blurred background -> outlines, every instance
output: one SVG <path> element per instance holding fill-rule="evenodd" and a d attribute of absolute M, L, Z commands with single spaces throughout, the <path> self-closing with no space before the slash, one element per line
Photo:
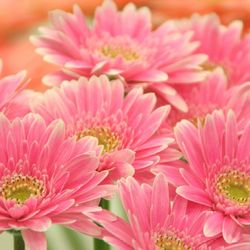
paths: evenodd
<path fill-rule="evenodd" d="M 29 87 L 43 92 L 47 87 L 41 83 L 41 78 L 47 73 L 54 71 L 55 67 L 43 61 L 41 57 L 35 53 L 34 48 L 28 39 L 31 34 L 35 34 L 40 25 L 46 24 L 49 11 L 55 9 L 63 9 L 68 11 L 72 11 L 72 5 L 76 3 L 81 7 L 86 16 L 92 16 L 96 7 L 102 4 L 102 0 L 5 0 L 0 0 L 0 57 L 4 62 L 3 75 L 12 74 L 23 69 L 27 69 L 32 80 Z M 217 13 L 220 17 L 223 23 L 227 24 L 233 20 L 238 19 L 244 21 L 245 32 L 248 32 L 250 27 L 250 0 L 136 0 L 132 1 L 122 0 L 115 0 L 120 9 L 129 2 L 133 2 L 138 6 L 146 6 L 152 11 L 154 27 L 156 27 L 167 19 L 188 17 L 195 13 L 199 13 L 203 14 L 213 12 Z M 50 250 L 60 249 L 61 250 L 92 250 L 92 239 L 73 232 L 58 226 L 53 226 L 48 232 L 47 236 Z M 0 250 L 13 250 L 12 236 L 4 232 L 0 237 Z M 112 209 L 119 213 L 121 209 L 118 201 L 112 203 Z"/>

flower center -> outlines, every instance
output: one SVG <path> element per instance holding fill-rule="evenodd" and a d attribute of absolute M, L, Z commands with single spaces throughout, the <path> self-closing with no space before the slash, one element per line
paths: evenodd
<path fill-rule="evenodd" d="M 203 69 L 207 71 L 212 71 L 220 65 L 218 65 L 210 61 L 206 61 L 206 62 L 202 64 Z"/>
<path fill-rule="evenodd" d="M 2 197 L 6 200 L 13 200 L 17 202 L 19 204 L 23 204 L 27 200 L 32 197 L 39 197 L 43 195 L 45 190 L 43 182 L 34 177 L 28 176 L 19 175 L 15 175 L 11 177 L 5 177 L 2 182 L 0 190 L 0 197 Z"/>
<path fill-rule="evenodd" d="M 250 176 L 245 173 L 237 171 L 238 170 L 231 170 L 231 171 L 224 173 L 220 174 L 217 178 L 216 186 L 218 191 L 223 194 L 230 200 L 239 203 L 243 205 L 249 202 L 250 202 Z"/>
<path fill-rule="evenodd" d="M 155 244 L 158 250 L 191 250 L 192 248 L 186 244 L 179 238 L 174 236 L 164 235 L 159 235 L 155 241 Z"/>
<path fill-rule="evenodd" d="M 112 152 L 120 145 L 120 141 L 119 138 L 116 133 L 112 132 L 109 128 L 105 127 L 96 127 L 92 128 L 88 128 L 76 134 L 77 140 L 78 140 L 83 137 L 88 136 L 92 136 L 97 138 L 98 140 L 99 145 L 103 145 L 103 154 L 107 153 Z"/>
<path fill-rule="evenodd" d="M 120 56 L 126 60 L 127 61 L 134 61 L 139 59 L 140 57 L 140 55 L 135 51 L 129 47 L 125 46 L 113 45 L 114 46 L 108 45 L 104 45 L 101 49 L 101 53 L 106 57 L 111 58 L 115 58 L 119 56 Z"/>
<path fill-rule="evenodd" d="M 204 117 L 196 116 L 198 117 L 193 117 L 189 119 L 191 123 L 192 122 L 196 127 L 198 127 L 199 121 L 202 125 L 203 127 L 205 124 L 205 115 Z"/>
<path fill-rule="evenodd" d="M 206 61 L 206 62 L 202 64 L 202 68 L 206 71 L 210 71 L 211 72 L 213 71 L 218 67 L 222 68 L 224 72 L 227 77 L 229 76 L 228 67 L 227 68 L 226 64 L 212 62 L 210 61 Z"/>

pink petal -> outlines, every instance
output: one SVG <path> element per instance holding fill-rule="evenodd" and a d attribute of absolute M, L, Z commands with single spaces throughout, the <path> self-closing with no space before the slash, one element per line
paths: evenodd
<path fill-rule="evenodd" d="M 249 157 L 250 141 L 250 121 L 246 126 L 241 137 L 238 145 L 237 158 L 240 160 L 244 160 Z"/>
<path fill-rule="evenodd" d="M 111 153 L 112 161 L 121 162 L 126 162 L 130 164 L 132 164 L 135 158 L 135 152 L 129 149 L 124 149 L 120 150 L 112 154 Z"/>
<path fill-rule="evenodd" d="M 167 74 L 162 71 L 154 69 L 150 69 L 148 70 L 143 72 L 139 74 L 132 77 L 132 80 L 139 81 L 156 82 L 163 82 L 167 80 L 168 78 Z"/>
<path fill-rule="evenodd" d="M 50 219 L 46 217 L 42 217 L 44 218 L 34 219 L 30 219 L 26 221 L 23 222 L 23 226 L 24 224 L 26 228 L 27 227 L 33 230 L 34 231 L 39 232 L 43 232 L 47 230 L 51 225 L 51 219 Z"/>
<path fill-rule="evenodd" d="M 41 233 L 35 232 L 31 230 L 24 230 L 23 229 L 22 234 L 27 250 L 47 250 L 47 243 L 46 238 L 44 233 Z"/>
<path fill-rule="evenodd" d="M 175 136 L 177 141 L 178 145 L 187 158 L 188 161 L 191 169 L 194 174 L 194 178 L 199 178 L 203 181 L 205 177 L 204 162 L 199 140 L 198 139 L 198 133 L 196 127 L 191 123 L 185 120 L 184 120 L 179 123 L 178 123 L 174 129 Z"/>
<path fill-rule="evenodd" d="M 58 71 L 56 72 L 50 73 L 46 75 L 42 78 L 42 81 L 45 85 L 50 86 L 60 86 L 61 83 L 66 80 L 71 80 L 74 78 L 71 75 L 67 74 L 62 71 Z"/>
<path fill-rule="evenodd" d="M 238 141 L 237 137 L 237 133 L 236 122 L 234 113 L 230 110 L 228 113 L 226 126 L 225 137 L 225 154 L 230 157 L 230 159 L 234 158 L 236 151 Z"/>
<path fill-rule="evenodd" d="M 177 227 L 182 223 L 182 219 L 185 214 L 186 214 L 187 206 L 188 201 L 184 199 L 178 195 L 175 196 L 173 203 L 172 212 L 174 215 L 174 223 Z"/>
<path fill-rule="evenodd" d="M 214 211 L 208 218 L 205 223 L 203 231 L 205 236 L 208 237 L 212 237 L 217 235 L 221 233 L 222 231 L 222 225 L 224 217 L 222 213 Z"/>
<path fill-rule="evenodd" d="M 152 227 L 156 227 L 158 225 L 163 225 L 169 212 L 169 203 L 170 205 L 169 199 L 169 195 L 168 184 L 165 178 L 161 173 L 160 175 L 159 175 L 155 178 L 153 186 L 151 204 L 151 223 Z"/>
<path fill-rule="evenodd" d="M 1 95 L 0 106 L 1 106 L 11 99 L 14 95 L 16 90 L 17 90 L 18 86 L 20 87 L 21 82 L 22 83 L 26 76 L 26 71 L 22 71 L 14 75 L 7 76 L 1 79 L 0 80 L 0 91 Z"/>
<path fill-rule="evenodd" d="M 224 249 L 227 250 L 249 250 L 250 248 L 250 243 L 246 242 L 244 243 L 234 244 L 230 246 L 225 247 Z"/>
<path fill-rule="evenodd" d="M 113 235 L 112 236 L 116 237 L 129 244 L 132 240 L 132 234 L 131 229 L 128 223 L 122 219 L 113 215 L 111 212 L 103 210 L 104 211 L 93 213 L 90 215 L 94 220 L 102 224 L 109 233 Z"/>
<path fill-rule="evenodd" d="M 114 162 L 116 163 L 112 164 L 112 167 L 113 168 L 109 169 L 109 173 L 107 177 L 104 181 L 104 183 L 113 183 L 113 182 L 118 180 L 122 178 L 122 177 L 125 178 L 129 176 L 133 176 L 135 172 L 135 171 L 134 167 L 132 165 L 125 162 Z"/>
<path fill-rule="evenodd" d="M 206 157 L 206 161 L 208 164 L 212 164 L 217 161 L 215 160 L 220 160 L 220 151 L 221 153 L 220 146 L 220 139 L 219 135 L 220 131 L 217 130 L 216 126 L 215 121 L 211 115 L 207 115 L 205 123 L 204 128 L 200 127 L 200 131 L 203 151 L 204 151 L 204 156 Z"/>
<path fill-rule="evenodd" d="M 167 181 L 175 186 L 181 186 L 187 184 L 180 173 L 179 169 L 176 167 L 174 167 L 162 164 L 157 164 L 155 168 L 152 169 L 153 172 L 157 174 L 158 173 L 163 173 L 166 177 Z"/>
<path fill-rule="evenodd" d="M 239 218 L 241 217 L 237 218 L 237 221 L 241 224 L 248 226 L 250 226 L 250 216 L 242 216 L 244 217 Z"/>
<path fill-rule="evenodd" d="M 96 225 L 95 223 L 88 219 L 80 219 L 82 220 L 78 220 L 74 223 L 66 226 L 68 227 L 79 232 L 84 233 L 82 234 L 87 234 L 94 237 L 102 235 L 101 234 L 101 228 Z"/>
<path fill-rule="evenodd" d="M 178 94 L 174 95 L 175 96 L 171 95 L 165 96 L 164 97 L 167 101 L 178 109 L 183 112 L 187 112 L 188 110 L 188 106 L 183 98 Z"/>
<path fill-rule="evenodd" d="M 198 188 L 204 188 L 204 183 L 202 183 L 202 181 L 194 176 L 194 175 L 185 169 L 184 168 L 180 168 L 179 171 L 183 178 L 187 183 L 188 185 L 197 187 Z"/>
<path fill-rule="evenodd" d="M 24 207 L 14 207 L 16 206 L 12 207 L 8 210 L 10 214 L 10 216 L 14 218 L 14 219 L 18 219 L 24 215 L 25 211 Z M 26 208 L 27 210 L 27 207 Z"/>
<path fill-rule="evenodd" d="M 181 186 L 176 189 L 176 193 L 177 193 L 184 198 L 188 199 L 189 200 L 206 206 L 211 207 L 212 205 L 211 201 L 208 196 L 206 192 L 199 188 L 197 188 L 189 186 Z"/>
<path fill-rule="evenodd" d="M 236 242 L 239 241 L 242 231 L 242 229 L 233 219 L 228 216 L 226 217 L 225 217 L 223 222 L 222 231 L 223 237 L 228 244 L 231 244 Z"/>

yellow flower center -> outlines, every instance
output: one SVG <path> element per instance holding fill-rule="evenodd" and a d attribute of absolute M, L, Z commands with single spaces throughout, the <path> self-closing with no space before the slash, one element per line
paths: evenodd
<path fill-rule="evenodd" d="M 139 59 L 140 57 L 140 56 L 137 52 L 132 49 L 128 47 L 119 46 L 113 45 L 114 46 L 108 45 L 106 45 L 101 48 L 101 53 L 106 57 L 111 58 L 115 58 L 119 56 L 120 56 L 126 60 L 127 61 L 134 61 Z"/>
<path fill-rule="evenodd" d="M 180 238 L 173 236 L 163 235 L 159 235 L 155 241 L 155 244 L 158 250 L 191 250 L 192 248 L 183 242 Z"/>
<path fill-rule="evenodd" d="M 218 67 L 219 65 L 216 64 L 212 62 L 208 61 L 206 61 L 206 62 L 202 64 L 203 69 L 207 71 L 212 71 Z"/>
<path fill-rule="evenodd" d="M 4 198 L 6 200 L 13 200 L 17 202 L 19 204 L 23 204 L 27 200 L 32 197 L 38 197 L 42 196 L 45 190 L 43 182 L 34 177 L 28 176 L 19 175 L 15 175 L 11 177 L 5 177 L 2 183 L 0 190 L 0 197 Z"/>
<path fill-rule="evenodd" d="M 222 68 L 226 76 L 229 77 L 229 72 L 227 66 L 220 63 L 215 63 L 210 61 L 206 61 L 206 62 L 202 64 L 202 68 L 206 71 L 210 71 L 211 72 L 217 68 L 218 67 Z"/>
<path fill-rule="evenodd" d="M 109 128 L 105 127 L 92 127 L 94 128 L 89 128 L 77 133 L 76 135 L 77 139 L 78 140 L 83 137 L 88 136 L 92 136 L 97 138 L 98 139 L 98 143 L 99 145 L 103 145 L 103 154 L 107 153 L 112 152 L 120 145 L 120 141 L 119 138 L 116 133 L 112 132 Z"/>
<path fill-rule="evenodd" d="M 228 199 L 241 205 L 243 205 L 250 202 L 250 176 L 245 173 L 240 172 L 236 170 L 231 170 L 231 171 L 224 173 L 220 174 L 217 178 L 216 186 L 218 191 L 226 196 Z"/>
<path fill-rule="evenodd" d="M 204 117 L 198 116 L 197 117 L 193 117 L 189 119 L 191 123 L 192 122 L 198 129 L 198 127 L 199 121 L 203 127 L 205 124 L 205 115 Z"/>

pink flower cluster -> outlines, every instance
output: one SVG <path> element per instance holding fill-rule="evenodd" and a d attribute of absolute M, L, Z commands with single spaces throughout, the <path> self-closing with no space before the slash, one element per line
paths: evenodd
<path fill-rule="evenodd" d="M 51 26 L 40 28 L 40 34 L 30 38 L 45 60 L 59 66 L 60 70 L 44 77 L 44 82 L 52 88 L 42 94 L 26 88 L 26 72 L 2 78 L 0 84 L 0 231 L 21 231 L 27 250 L 47 250 L 47 245 L 44 232 L 53 224 L 60 224 L 93 237 L 102 239 L 121 250 L 200 250 L 210 249 L 245 250 L 250 249 L 250 75 L 250 35 L 242 35 L 242 24 L 237 21 L 227 26 L 222 25 L 216 15 L 195 16 L 187 20 L 171 20 L 152 31 L 149 9 L 145 8 L 138 9 L 132 4 L 128 4 L 122 11 L 118 11 L 114 3 L 108 0 L 98 7 L 92 21 L 87 20 L 79 8 L 75 5 L 72 13 L 57 11 L 50 13 Z M 100 199 L 112 199 L 112 195 L 118 191 L 128 219 L 124 219 L 100 207 Z"/>

